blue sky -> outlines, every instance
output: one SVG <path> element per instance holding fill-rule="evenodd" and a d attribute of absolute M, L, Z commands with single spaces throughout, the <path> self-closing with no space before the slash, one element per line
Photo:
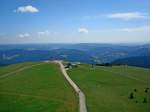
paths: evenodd
<path fill-rule="evenodd" d="M 0 44 L 15 43 L 149 43 L 150 41 L 150 0 L 89 0 L 1 0 L 0 3 Z"/>

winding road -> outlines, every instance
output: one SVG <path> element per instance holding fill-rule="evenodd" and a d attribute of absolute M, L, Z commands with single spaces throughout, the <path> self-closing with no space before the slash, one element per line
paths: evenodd
<path fill-rule="evenodd" d="M 86 99 L 84 94 L 80 89 L 71 79 L 68 75 L 65 69 L 63 63 L 62 65 L 62 61 L 53 61 L 54 63 L 59 64 L 61 71 L 65 78 L 73 88 L 78 95 L 79 97 L 79 112 L 87 112 L 86 103 Z"/>

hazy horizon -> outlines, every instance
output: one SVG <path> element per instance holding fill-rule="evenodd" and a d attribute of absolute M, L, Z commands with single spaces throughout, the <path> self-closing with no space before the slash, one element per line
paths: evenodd
<path fill-rule="evenodd" d="M 123 45 L 128 46 L 135 46 L 146 45 L 150 45 L 150 43 L 2 43 L 4 44 L 0 44 L 1 45 L 7 46 L 8 45 L 72 45 L 85 44 L 90 44 L 88 45 L 92 44 L 95 45 L 93 44 L 98 45 L 112 45 L 125 46 Z"/>

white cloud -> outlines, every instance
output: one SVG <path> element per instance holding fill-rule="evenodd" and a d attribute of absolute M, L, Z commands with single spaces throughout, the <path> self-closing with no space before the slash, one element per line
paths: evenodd
<path fill-rule="evenodd" d="M 88 33 L 90 31 L 86 28 L 79 28 L 78 31 L 80 33 Z"/>
<path fill-rule="evenodd" d="M 28 37 L 31 35 L 29 33 L 25 33 L 23 34 L 19 34 L 20 39 L 21 38 Z"/>
<path fill-rule="evenodd" d="M 45 35 L 49 35 L 51 33 L 47 30 L 43 31 L 38 32 L 38 35 L 41 36 Z"/>
<path fill-rule="evenodd" d="M 3 36 L 5 34 L 1 33 L 0 32 L 0 36 Z"/>
<path fill-rule="evenodd" d="M 103 17 L 102 15 L 97 15 L 93 16 L 83 16 L 82 19 L 85 20 L 94 20 L 99 19 Z"/>
<path fill-rule="evenodd" d="M 1 33 L 0 34 L 0 38 L 6 37 L 5 36 L 5 34 Z"/>
<path fill-rule="evenodd" d="M 15 12 L 22 13 L 36 13 L 40 11 L 36 8 L 30 5 L 26 5 L 28 6 L 21 6 L 16 9 Z"/>
<path fill-rule="evenodd" d="M 145 19 L 150 17 L 145 13 L 137 12 L 127 12 L 125 13 L 116 13 L 108 14 L 107 17 L 110 18 L 119 19 L 126 20 L 139 19 Z"/>
<path fill-rule="evenodd" d="M 146 25 L 148 26 L 144 26 L 133 28 L 125 28 L 119 29 L 119 31 L 130 32 L 150 32 L 150 25 Z"/>

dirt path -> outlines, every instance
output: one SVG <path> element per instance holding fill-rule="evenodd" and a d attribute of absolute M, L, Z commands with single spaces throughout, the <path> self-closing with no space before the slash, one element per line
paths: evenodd
<path fill-rule="evenodd" d="M 56 63 L 60 65 L 60 68 L 65 78 L 73 88 L 78 95 L 79 97 L 79 112 L 87 112 L 86 103 L 86 99 L 84 94 L 80 89 L 71 79 L 68 75 L 61 61 L 54 61 L 52 62 Z"/>
<path fill-rule="evenodd" d="M 33 67 L 36 66 L 38 66 L 45 63 L 38 63 L 40 64 L 29 65 L 31 66 L 26 66 L 12 72 L 8 73 L 5 74 L 0 76 L 0 79 L 5 78 L 9 76 L 22 71 Z"/>

